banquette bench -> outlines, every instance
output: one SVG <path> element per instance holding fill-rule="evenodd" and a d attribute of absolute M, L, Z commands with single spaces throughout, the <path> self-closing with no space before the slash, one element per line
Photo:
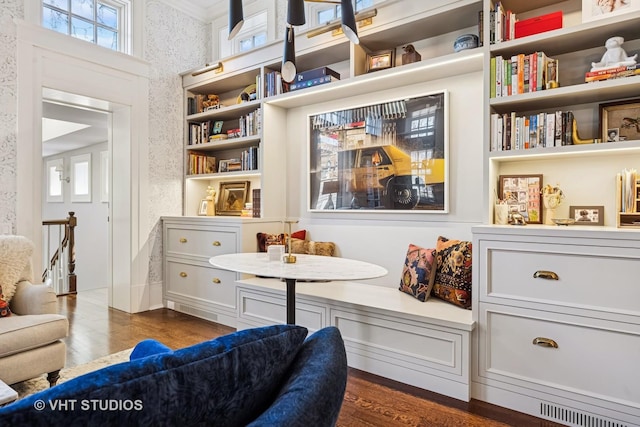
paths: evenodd
<path fill-rule="evenodd" d="M 298 282 L 296 289 L 296 323 L 313 331 L 329 326 L 338 326 L 344 339 L 349 366 L 358 369 L 465 401 L 470 400 L 470 367 L 471 335 L 475 325 L 471 310 L 466 310 L 433 297 L 423 303 L 395 287 L 380 286 L 357 282 L 336 281 L 332 282 Z M 285 283 L 277 279 L 251 278 L 237 281 L 236 293 L 237 301 L 237 329 L 243 329 L 285 322 Z"/>

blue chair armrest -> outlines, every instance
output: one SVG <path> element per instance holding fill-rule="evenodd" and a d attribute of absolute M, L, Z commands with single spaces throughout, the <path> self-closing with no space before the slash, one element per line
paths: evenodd
<path fill-rule="evenodd" d="M 169 353 L 173 351 L 172 349 L 156 340 L 152 339 L 147 339 L 138 343 L 134 348 L 130 356 L 130 361 L 135 360 L 154 355 L 165 353 Z"/>

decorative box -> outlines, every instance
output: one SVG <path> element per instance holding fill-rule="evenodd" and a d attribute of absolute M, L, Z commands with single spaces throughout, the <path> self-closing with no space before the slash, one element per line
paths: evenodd
<path fill-rule="evenodd" d="M 516 22 L 515 25 L 515 38 L 519 38 L 557 29 L 562 28 L 563 18 L 562 11 L 557 11 L 548 14 Z"/>

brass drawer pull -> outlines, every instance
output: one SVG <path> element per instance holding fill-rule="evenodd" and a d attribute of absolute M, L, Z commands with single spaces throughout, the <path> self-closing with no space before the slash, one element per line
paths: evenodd
<path fill-rule="evenodd" d="M 544 347 L 558 348 L 558 345 L 554 340 L 546 338 L 538 337 L 533 340 L 533 345 L 538 345 Z"/>
<path fill-rule="evenodd" d="M 183 237 L 184 238 L 180 238 L 179 241 L 181 243 L 187 243 L 187 239 Z"/>
<path fill-rule="evenodd" d="M 180 275 L 180 277 L 185 278 L 188 276 L 186 272 L 182 272 L 178 275 Z"/>
<path fill-rule="evenodd" d="M 218 278 L 213 278 L 212 282 L 215 284 L 220 284 L 221 282 L 222 281 Z"/>
<path fill-rule="evenodd" d="M 215 241 L 211 244 L 214 246 L 221 246 L 221 243 L 219 241 Z"/>
<path fill-rule="evenodd" d="M 534 279 L 535 278 L 539 278 L 549 280 L 559 280 L 559 276 L 554 272 L 550 271 L 541 270 L 537 271 L 533 274 Z"/>

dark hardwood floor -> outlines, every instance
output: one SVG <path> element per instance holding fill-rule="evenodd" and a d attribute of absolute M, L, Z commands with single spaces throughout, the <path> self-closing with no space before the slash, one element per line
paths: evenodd
<path fill-rule="evenodd" d="M 342 427 L 389 426 L 479 426 L 555 427 L 560 425 L 478 401 L 464 402 L 350 368 L 346 394 L 337 425 Z M 109 354 L 130 348 L 143 339 L 154 338 L 173 348 L 180 348 L 235 331 L 231 328 L 167 309 L 162 309 L 136 314 L 129 314 L 106 307 L 106 297 L 92 291 L 77 295 L 59 297 L 59 311 L 70 319 L 70 331 L 66 341 L 68 347 L 67 356 L 67 366 L 75 366 Z"/>

